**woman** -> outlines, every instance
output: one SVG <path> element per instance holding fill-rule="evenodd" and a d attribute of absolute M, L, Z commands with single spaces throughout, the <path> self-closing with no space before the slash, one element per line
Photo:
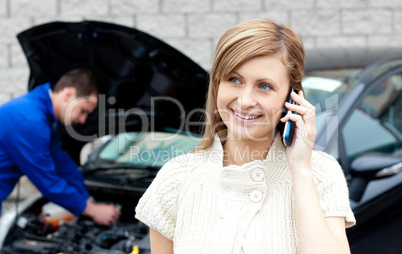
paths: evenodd
<path fill-rule="evenodd" d="M 222 37 L 218 43 L 210 76 L 210 83 L 206 107 L 206 125 L 203 138 L 198 148 L 191 153 L 180 156 L 170 161 L 162 168 L 153 182 L 141 199 L 136 209 L 136 217 L 150 227 L 152 253 L 269 253 L 350 253 L 345 228 L 354 224 L 355 220 L 349 205 L 347 186 L 342 170 L 334 158 L 326 154 L 312 150 L 316 133 L 314 108 L 304 97 L 301 83 L 304 71 L 304 50 L 301 40 L 287 27 L 278 25 L 267 19 L 247 21 L 231 28 Z M 283 125 L 288 120 L 295 122 L 296 127 L 292 146 L 285 147 L 281 140 Z M 289 94 L 298 105 L 286 103 L 291 87 L 300 92 Z M 298 113 L 282 115 L 285 108 Z"/>

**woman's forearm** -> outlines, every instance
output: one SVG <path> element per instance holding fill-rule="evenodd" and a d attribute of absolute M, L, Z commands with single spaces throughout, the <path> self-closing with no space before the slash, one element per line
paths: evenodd
<path fill-rule="evenodd" d="M 300 253 L 306 253 L 310 254 L 317 253 L 331 253 L 338 254 L 345 253 L 350 253 L 348 242 L 345 236 L 344 225 L 344 220 L 340 219 L 335 223 L 339 224 L 334 226 L 328 224 L 320 205 L 317 192 L 310 169 L 303 168 L 293 169 L 292 176 L 292 180 L 295 198 L 297 215 L 299 239 Z M 338 229 L 343 226 L 343 232 Z"/>
<path fill-rule="evenodd" d="M 173 254 L 173 241 L 170 240 L 157 231 L 150 229 L 150 241 L 152 254 Z"/>

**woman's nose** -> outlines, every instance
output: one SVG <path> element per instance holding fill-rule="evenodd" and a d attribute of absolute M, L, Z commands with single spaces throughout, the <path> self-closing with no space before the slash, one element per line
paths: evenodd
<path fill-rule="evenodd" d="M 245 88 L 238 96 L 238 103 L 241 107 L 241 108 L 245 109 L 256 106 L 257 104 L 257 102 L 255 94 L 254 94 L 252 89 L 249 88 Z"/>

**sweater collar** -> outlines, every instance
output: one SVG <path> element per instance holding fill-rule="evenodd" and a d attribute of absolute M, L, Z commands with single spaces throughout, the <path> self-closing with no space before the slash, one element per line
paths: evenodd
<path fill-rule="evenodd" d="M 281 139 L 281 135 L 278 134 L 280 133 L 275 133 L 274 139 L 270 149 L 265 159 L 263 160 L 257 160 L 246 163 L 240 166 L 234 165 L 230 165 L 227 167 L 246 167 L 249 163 L 253 164 L 254 163 L 274 162 L 277 161 L 281 162 L 285 161 L 287 162 L 286 152 L 286 148 L 283 144 Z M 214 141 L 211 147 L 207 149 L 209 153 L 214 152 L 218 152 L 219 156 L 213 156 L 210 158 L 215 158 L 214 162 L 221 164 L 222 167 L 223 163 L 223 156 L 224 152 L 221 139 L 216 133 Z"/>
<path fill-rule="evenodd" d="M 223 168 L 223 153 L 224 153 L 221 141 L 218 136 L 216 136 L 213 144 L 210 148 L 206 150 L 207 159 L 212 166 L 207 169 L 209 171 L 210 181 L 216 183 L 221 191 L 221 195 L 233 197 L 237 199 L 246 200 L 250 201 L 250 196 L 253 191 L 261 193 L 262 197 L 257 203 L 264 200 L 271 190 L 281 183 L 288 181 L 290 182 L 290 173 L 288 166 L 286 152 L 286 148 L 282 143 L 280 135 L 276 135 L 272 145 L 265 159 L 263 160 L 257 160 L 246 163 L 240 166 L 236 165 L 230 165 Z"/>

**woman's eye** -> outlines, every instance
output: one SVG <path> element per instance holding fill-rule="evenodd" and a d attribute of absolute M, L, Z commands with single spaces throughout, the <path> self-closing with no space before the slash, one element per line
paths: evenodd
<path fill-rule="evenodd" d="M 229 78 L 229 81 L 233 83 L 238 83 L 239 85 L 240 81 L 236 78 Z"/>
<path fill-rule="evenodd" d="M 259 87 L 264 90 L 268 90 L 272 88 L 268 85 L 266 84 L 261 84 Z"/>

